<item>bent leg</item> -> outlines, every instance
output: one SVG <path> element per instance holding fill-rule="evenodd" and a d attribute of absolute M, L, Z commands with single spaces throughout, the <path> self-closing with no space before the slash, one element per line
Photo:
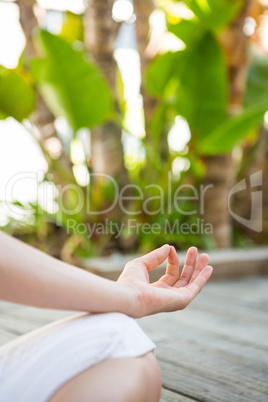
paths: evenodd
<path fill-rule="evenodd" d="M 157 362 L 152 352 L 150 352 L 140 357 L 111 359 L 106 360 L 82 372 L 62 386 L 51 398 L 49 402 L 87 402 L 91 401 L 98 402 L 109 402 L 113 401 L 120 402 L 155 402 L 159 401 L 161 392 L 161 373 Z"/>
<path fill-rule="evenodd" d="M 144 356 L 156 347 L 139 326 L 134 319 L 119 313 L 107 313 L 103 314 L 81 314 L 48 325 L 11 342 L 0 349 L 0 371 L 1 375 L 0 388 L 1 400 L 27 402 L 31 401 L 38 402 L 46 402 L 62 387 L 70 381 L 77 378 L 80 373 L 92 375 L 93 380 L 89 379 L 91 387 L 97 383 L 97 389 L 92 389 L 92 394 L 100 392 L 104 381 L 106 381 L 113 392 L 121 389 L 126 392 L 132 387 L 134 388 L 133 395 L 137 395 L 136 384 L 139 383 L 142 391 L 146 385 L 142 380 L 143 376 L 149 380 L 151 375 L 147 373 L 147 367 L 155 367 L 156 363 L 153 357 L 148 358 Z M 83 401 L 82 397 L 62 399 L 64 401 L 78 402 Z M 110 395 L 109 401 L 118 401 Z M 114 390 L 113 383 L 117 384 Z M 96 401 L 95 397 L 89 400 Z M 121 400 L 125 400 L 122 395 Z M 25 387 L 26 382 L 29 386 Z"/>

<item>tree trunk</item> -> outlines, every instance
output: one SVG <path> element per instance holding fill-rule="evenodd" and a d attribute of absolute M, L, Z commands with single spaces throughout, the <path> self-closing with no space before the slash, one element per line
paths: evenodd
<path fill-rule="evenodd" d="M 55 183 L 63 186 L 67 184 L 65 176 L 68 176 L 74 183 L 74 178 L 72 170 L 72 164 L 69 157 L 63 153 L 59 156 L 58 161 L 51 159 L 47 150 L 47 140 L 53 137 L 60 141 L 57 134 L 54 124 L 55 119 L 54 116 L 47 107 L 43 99 L 40 94 L 36 91 L 36 105 L 35 110 L 30 117 L 30 121 L 38 128 L 38 137 L 37 139 L 43 151 L 49 166 L 49 170 L 53 175 L 53 180 Z M 32 58 L 38 57 L 38 55 L 32 39 L 32 31 L 38 27 L 38 22 L 34 13 L 35 0 L 17 0 L 20 12 L 20 23 L 25 36 L 26 43 L 23 54 L 24 67 L 29 70 L 29 64 Z M 46 251 L 50 254 L 57 258 L 62 258 L 62 250 L 66 241 L 67 235 L 66 231 L 60 231 L 60 229 L 55 226 L 51 225 L 49 237 L 39 239 L 38 235 L 36 236 L 36 240 L 38 247 L 42 244 L 46 244 Z M 60 169 L 59 169 L 54 166 L 60 166 Z M 64 175 L 60 173 L 64 171 Z"/>
<path fill-rule="evenodd" d="M 19 7 L 20 13 L 20 17 L 19 19 L 25 36 L 26 42 L 24 50 L 24 61 L 27 66 L 31 60 L 36 54 L 36 50 L 32 38 L 32 30 L 38 26 L 37 20 L 34 14 L 33 9 L 34 5 L 36 4 L 36 0 L 17 0 L 16 4 L 17 3 Z"/>
<path fill-rule="evenodd" d="M 204 218 L 206 222 L 211 224 L 213 228 L 213 236 L 217 247 L 222 248 L 230 247 L 232 240 L 231 219 L 228 207 L 228 197 L 229 191 L 233 184 L 234 170 L 234 164 L 231 153 L 226 155 L 222 155 L 211 157 L 206 157 L 204 160 L 206 168 L 206 175 L 203 184 L 207 190 L 205 191 L 204 202 L 205 209 L 204 210 Z"/>
<path fill-rule="evenodd" d="M 149 50 L 148 46 L 151 40 L 151 29 L 149 20 L 155 8 L 154 0 L 134 0 L 134 9 L 136 16 L 136 32 L 138 48 L 140 58 L 141 70 L 142 77 L 144 73 L 146 68 L 156 54 L 157 48 L 155 53 L 153 48 Z M 150 139 L 150 134 L 149 123 L 152 117 L 154 109 L 157 103 L 157 99 L 153 97 L 145 90 L 143 80 L 142 81 L 141 88 L 141 92 L 143 99 L 144 112 L 145 124 L 145 128 L 146 134 L 148 139 Z"/>
<path fill-rule="evenodd" d="M 32 39 L 32 31 L 38 27 L 38 22 L 34 13 L 33 9 L 36 4 L 36 0 L 17 0 L 20 12 L 20 23 L 25 36 L 26 42 L 23 54 L 23 59 L 25 67 L 29 69 L 29 64 L 32 58 L 37 57 L 38 55 Z M 55 129 L 53 128 L 54 117 L 53 115 L 46 106 L 43 100 L 39 94 L 37 94 L 37 103 L 35 112 L 32 114 L 31 119 L 38 128 L 42 134 L 42 138 L 45 138 L 51 135 Z"/>
<path fill-rule="evenodd" d="M 263 177 L 262 190 L 263 194 L 263 198 L 262 225 L 263 223 L 262 231 L 259 235 L 255 233 L 255 238 L 258 242 L 262 242 L 263 244 L 267 244 L 268 240 L 268 139 L 268 128 L 266 124 L 266 128 L 262 127 L 261 131 L 261 135 L 265 136 L 265 143 L 262 149 L 264 149 L 264 157 L 262 161 L 258 165 L 256 168 L 258 171 L 262 169 Z M 268 6 L 267 2 L 263 1 L 259 3 L 259 9 L 258 11 L 256 35 L 254 35 L 253 39 L 257 38 L 255 42 L 258 47 L 262 49 L 263 55 L 264 53 L 268 59 L 268 47 L 266 39 L 267 32 L 268 18 Z"/>
<path fill-rule="evenodd" d="M 228 195 L 231 188 L 234 183 L 235 169 L 235 164 L 233 160 L 232 154 L 228 154 L 205 158 L 206 174 L 204 184 L 213 186 L 206 192 L 205 199 L 205 213 L 204 215 L 205 221 L 212 224 L 215 243 L 220 248 L 230 247 L 232 243 L 232 231 L 231 218 L 228 206 Z M 244 35 L 243 30 L 245 19 L 249 11 L 250 0 L 247 0 L 238 16 L 224 32 L 220 37 L 227 59 L 230 83 L 229 104 L 229 112 L 231 115 L 241 110 L 242 106 L 248 56 L 248 38 Z"/>
<path fill-rule="evenodd" d="M 32 39 L 32 31 L 38 27 L 38 22 L 34 13 L 33 9 L 36 4 L 36 0 L 16 0 L 20 10 L 20 22 L 25 36 L 26 42 L 23 54 L 24 66 L 29 69 L 29 63 L 33 57 L 39 57 Z M 38 140 L 44 151 L 47 151 L 47 147 L 46 140 L 53 137 L 59 139 L 54 124 L 55 118 L 51 111 L 47 107 L 39 92 L 37 91 L 36 107 L 30 118 L 34 125 L 38 128 L 40 135 Z M 60 160 L 67 172 L 73 177 L 72 168 L 72 164 L 68 156 L 61 153 Z M 60 181 L 62 181 L 57 172 L 53 171 L 54 176 L 58 177 L 59 184 L 67 184 Z"/>
<path fill-rule="evenodd" d="M 245 145 L 243 149 L 243 154 L 240 172 L 239 171 L 238 181 L 247 178 L 249 182 L 250 175 L 262 170 L 262 199 L 263 205 L 259 209 L 252 211 L 250 186 L 246 197 L 244 192 L 240 192 L 236 194 L 235 205 L 238 215 L 246 219 L 251 219 L 252 227 L 257 228 L 262 222 L 262 228 L 261 232 L 255 231 L 236 222 L 240 232 L 242 232 L 248 238 L 257 243 L 261 243 L 266 244 L 268 237 L 268 142 L 267 138 L 268 132 L 267 127 L 261 126 L 259 130 L 259 134 L 255 144 L 250 143 Z M 265 33 L 268 22 L 268 4 L 264 2 L 260 1 L 254 3 L 250 13 L 257 23 L 254 35 L 250 37 L 250 42 L 257 48 L 257 52 L 261 54 L 268 59 L 268 47 L 265 45 L 266 41 Z M 251 217 L 251 212 L 253 213 Z"/>
<path fill-rule="evenodd" d="M 265 157 L 263 167 L 263 183 L 262 187 L 263 195 L 263 209 L 262 213 L 263 217 L 263 225 L 262 229 L 261 238 L 257 240 L 262 242 L 262 243 L 267 245 L 268 239 L 268 143 L 267 138 L 268 134 L 268 130 L 266 130 L 266 138 Z"/>
<path fill-rule="evenodd" d="M 112 14 L 113 0 L 90 0 L 85 15 L 85 40 L 87 52 L 100 68 L 110 86 L 114 95 L 114 99 L 116 99 L 115 77 L 116 77 L 116 63 L 114 57 L 114 47 L 118 26 L 112 19 Z M 92 158 L 91 165 L 93 173 L 98 173 L 110 175 L 117 179 L 122 186 L 126 181 L 126 170 L 124 164 L 124 159 L 121 138 L 121 129 L 113 120 L 93 129 L 91 134 L 92 150 Z"/>
<path fill-rule="evenodd" d="M 262 126 L 259 131 L 258 139 L 254 145 L 247 143 L 243 150 L 243 156 L 240 171 L 237 180 L 238 182 L 245 179 L 247 184 L 247 190 L 236 192 L 234 199 L 234 203 L 235 213 L 240 217 L 250 221 L 250 228 L 236 221 L 234 222 L 236 227 L 239 229 L 239 233 L 243 233 L 247 238 L 252 240 L 256 243 L 267 242 L 268 224 L 268 175 L 267 177 L 268 171 L 268 131 Z M 259 202 L 257 205 L 252 204 L 252 191 L 254 192 L 262 189 L 253 186 L 255 182 L 251 183 L 250 176 L 262 170 L 262 177 L 263 183 L 262 188 L 263 194 L 263 209 Z M 261 223 L 263 223 L 263 227 L 261 231 L 255 230 L 261 227 Z"/>

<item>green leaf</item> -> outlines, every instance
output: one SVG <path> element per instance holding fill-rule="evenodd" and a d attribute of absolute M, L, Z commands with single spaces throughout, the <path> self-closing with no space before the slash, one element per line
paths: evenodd
<path fill-rule="evenodd" d="M 252 105 L 266 97 L 268 98 L 268 56 L 266 55 L 260 54 L 256 51 L 253 50 L 251 61 L 248 71 L 247 81 L 246 86 L 244 101 L 244 105 L 248 106 Z"/>
<path fill-rule="evenodd" d="M 152 95 L 161 97 L 163 96 L 169 81 L 173 75 L 174 72 L 179 70 L 181 63 L 183 57 L 184 51 L 180 51 L 176 52 L 169 52 L 162 55 L 157 56 L 151 63 L 148 67 L 146 71 L 145 78 L 145 82 L 146 88 Z"/>
<path fill-rule="evenodd" d="M 226 115 L 227 103 L 227 90 L 228 86 L 226 69 L 224 57 L 221 48 L 213 34 L 208 32 L 185 53 L 184 63 L 179 72 L 178 79 L 180 83 L 177 95 L 176 105 L 178 114 L 186 118 L 191 129 L 193 135 L 197 136 L 206 134 L 212 130 L 223 121 Z"/>
<path fill-rule="evenodd" d="M 175 35 L 187 45 L 185 46 L 189 46 L 203 35 L 205 31 L 205 28 L 195 16 L 194 18 L 193 18 L 189 20 L 182 19 L 177 23 L 176 24 L 168 23 L 167 27 L 169 32 L 173 33 Z"/>
<path fill-rule="evenodd" d="M 83 17 L 80 15 L 75 14 L 69 11 L 66 11 L 63 16 L 62 30 L 59 36 L 63 38 L 67 41 L 71 43 L 78 41 L 83 42 L 84 38 L 84 36 Z"/>
<path fill-rule="evenodd" d="M 152 139 L 154 142 L 154 146 L 157 148 L 159 145 L 162 136 L 164 131 L 164 127 L 167 122 L 167 116 L 168 105 L 163 102 L 160 102 L 156 107 L 154 111 L 149 125 L 150 129 L 150 133 L 152 134 Z"/>
<path fill-rule="evenodd" d="M 64 116 L 74 131 L 84 127 L 91 127 L 101 123 L 111 117 L 114 111 L 112 97 L 109 87 L 96 66 L 84 57 L 83 53 L 74 49 L 70 44 L 46 31 L 41 30 L 39 33 L 39 39 L 45 54 L 45 58 L 32 61 L 31 66 L 32 73 L 39 85 L 45 100 L 51 110 L 55 115 Z"/>
<path fill-rule="evenodd" d="M 115 80 L 116 91 L 118 102 L 120 109 L 125 116 L 127 112 L 127 103 L 124 96 L 124 84 L 121 73 L 117 65 L 116 69 Z"/>
<path fill-rule="evenodd" d="M 264 115 L 264 114 L 268 109 L 268 98 L 266 98 L 253 105 L 249 106 L 242 114 L 228 119 L 217 128 L 204 137 L 199 137 L 197 145 L 197 149 L 200 154 L 207 155 L 214 155 L 231 151 L 236 144 L 248 135 L 253 128 L 257 127 Z"/>
<path fill-rule="evenodd" d="M 33 89 L 29 83 L 25 79 L 22 74 L 14 70 L 10 70 L 0 65 L 0 119 L 3 119 L 9 116 L 11 116 L 17 120 L 20 121 L 28 117 L 33 110 L 35 105 L 35 94 Z"/>
<path fill-rule="evenodd" d="M 231 21 L 237 14 L 243 5 L 245 3 L 241 0 L 185 0 L 185 2 L 188 6 L 207 29 L 217 32 L 221 30 L 228 25 Z"/>

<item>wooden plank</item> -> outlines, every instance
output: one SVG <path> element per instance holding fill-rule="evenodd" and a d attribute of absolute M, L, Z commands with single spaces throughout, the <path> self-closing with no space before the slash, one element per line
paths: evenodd
<path fill-rule="evenodd" d="M 246 329 L 249 333 L 246 341 L 239 338 L 239 336 L 233 337 L 232 330 L 232 326 L 228 325 L 229 333 L 226 328 L 224 332 L 224 325 L 221 326 L 218 331 L 207 331 L 207 327 L 197 327 L 191 322 L 186 325 L 184 322 L 164 322 L 160 320 L 153 322 L 151 319 L 149 326 L 142 322 L 142 326 L 159 348 L 163 345 L 172 345 L 175 350 L 185 343 L 189 348 L 199 345 L 204 350 L 218 350 L 221 354 L 230 353 L 236 358 L 242 355 L 254 364 L 257 362 L 267 364 L 268 360 L 268 349 L 265 345 L 267 339 L 262 340 L 254 337 L 250 337 L 251 330 L 250 325 Z M 263 331 L 263 338 L 268 337 L 268 330 Z"/>
<path fill-rule="evenodd" d="M 1 315 L 2 318 L 5 319 L 5 317 L 11 317 L 15 319 L 18 318 L 18 320 L 26 320 L 29 322 L 36 324 L 37 328 L 53 321 L 59 320 L 66 317 L 72 316 L 79 313 L 76 313 L 68 311 L 61 311 L 55 310 L 41 309 L 30 307 L 21 307 L 23 308 L 6 312 L 2 312 Z"/>
<path fill-rule="evenodd" d="M 241 388 L 246 388 L 248 391 L 248 395 L 253 395 L 257 392 L 268 396 L 268 383 L 267 385 L 268 371 L 267 363 L 255 363 L 241 356 L 233 356 L 232 352 L 226 353 L 220 353 L 219 351 L 211 349 L 204 350 L 201 345 L 188 345 L 184 343 L 180 348 L 175 349 L 173 344 L 166 345 L 158 348 L 157 355 L 161 365 L 163 363 L 168 363 L 184 372 L 190 372 L 213 382 L 223 382 L 229 385 L 234 385 Z"/>
<path fill-rule="evenodd" d="M 218 317 L 224 317 L 228 316 L 228 320 L 234 320 L 237 322 L 251 322 L 251 324 L 256 324 L 262 327 L 267 327 L 267 323 L 265 318 L 267 318 L 268 304 L 268 300 L 267 302 L 263 300 L 260 297 L 248 306 L 246 302 L 242 303 L 234 302 L 233 304 L 235 308 L 230 309 L 230 304 L 224 303 L 224 301 L 221 297 L 221 302 L 219 303 L 212 304 L 210 300 L 203 299 L 199 299 L 195 306 L 194 310 L 197 312 L 208 312 L 212 313 Z"/>
<path fill-rule="evenodd" d="M 17 338 L 17 335 L 13 334 L 2 329 L 0 329 L 0 347 L 5 344 Z"/>
<path fill-rule="evenodd" d="M 14 335 L 21 335 L 29 332 L 47 324 L 54 321 L 76 314 L 78 313 L 67 311 L 60 311 L 56 310 L 42 309 L 3 302 L 0 302 L 0 329 Z"/>
<path fill-rule="evenodd" d="M 254 344 L 249 346 L 240 345 L 236 343 L 220 338 L 215 342 L 210 342 L 209 338 L 196 335 L 197 336 L 190 339 L 184 333 L 184 337 L 180 337 L 179 339 L 170 339 L 165 343 L 160 343 L 158 349 L 159 354 L 163 349 L 165 354 L 170 352 L 171 356 L 176 356 L 176 353 L 183 357 L 184 353 L 184 349 L 188 351 L 189 357 L 194 353 L 194 356 L 200 357 L 200 361 L 196 363 L 202 363 L 202 358 L 206 357 L 206 361 L 209 356 L 213 356 L 213 359 L 217 358 L 226 360 L 231 364 L 240 364 L 243 366 L 253 366 L 257 370 L 267 369 L 268 359 L 268 351 L 256 348 Z M 209 352 L 208 357 L 203 355 L 207 352 Z"/>
<path fill-rule="evenodd" d="M 160 402 L 192 402 L 197 400 L 182 395 L 165 388 L 162 388 L 162 390 Z"/>
<path fill-rule="evenodd" d="M 24 318 L 18 319 L 19 318 L 14 318 L 11 316 L 7 316 L 5 317 L 1 316 L 0 319 L 0 328 L 5 330 L 16 335 L 20 335 L 31 331 L 37 328 L 38 324 L 37 325 L 31 322 L 27 321 L 28 320 Z"/>
<path fill-rule="evenodd" d="M 75 314 L 73 312 L 59 311 L 40 309 L 29 307 L 13 305 L 14 308 L 10 308 L 13 306 L 6 306 L 9 308 L 5 314 L 1 313 L 0 320 L 0 346 L 22 335 L 39 328 L 49 323 Z"/>
<path fill-rule="evenodd" d="M 235 402 L 267 402 L 267 395 L 264 395 L 257 391 L 253 390 L 249 393 L 248 389 L 240 384 L 230 383 L 226 383 L 222 380 L 216 380 L 213 378 L 208 378 L 203 375 L 200 375 L 189 370 L 176 367 L 172 364 L 166 362 L 160 361 L 160 365 L 162 373 L 164 387 L 168 388 L 183 394 L 184 395 L 189 395 L 190 397 L 199 401 L 213 402 L 217 401 L 222 402 L 230 401 Z"/>
<path fill-rule="evenodd" d="M 238 343 L 247 344 L 251 344 L 255 342 L 259 348 L 268 349 L 268 333 L 267 314 L 264 314 L 258 325 L 254 325 L 250 322 L 245 321 L 239 322 L 239 320 L 229 318 L 228 315 L 224 316 L 218 316 L 212 312 L 208 311 L 199 312 L 192 307 L 182 311 L 161 315 L 149 317 L 145 320 L 143 318 L 140 322 L 141 326 L 153 336 L 152 332 L 157 335 L 157 339 L 153 338 L 156 341 L 172 336 L 176 336 L 186 330 L 186 336 L 188 336 L 190 331 L 200 331 L 201 328 L 204 334 L 212 334 L 220 337 L 234 340 Z M 230 310 L 235 308 L 234 306 L 230 306 Z"/>

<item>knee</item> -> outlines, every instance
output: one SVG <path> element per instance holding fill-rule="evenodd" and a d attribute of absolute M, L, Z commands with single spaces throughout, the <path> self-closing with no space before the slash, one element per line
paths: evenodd
<path fill-rule="evenodd" d="M 149 352 L 144 356 L 140 359 L 143 359 L 144 368 L 145 372 L 145 377 L 147 378 L 148 390 L 148 397 L 150 394 L 150 400 L 149 398 L 146 400 L 151 402 L 159 401 L 161 395 L 162 381 L 161 371 L 158 363 L 155 357 L 153 352 Z"/>
<path fill-rule="evenodd" d="M 129 384 L 129 388 L 126 390 L 128 395 L 123 399 L 124 401 L 143 402 L 157 402 L 160 400 L 162 383 L 161 376 L 161 372 L 157 361 L 152 351 L 145 355 L 134 359 L 136 364 L 132 364 L 132 380 Z"/>

